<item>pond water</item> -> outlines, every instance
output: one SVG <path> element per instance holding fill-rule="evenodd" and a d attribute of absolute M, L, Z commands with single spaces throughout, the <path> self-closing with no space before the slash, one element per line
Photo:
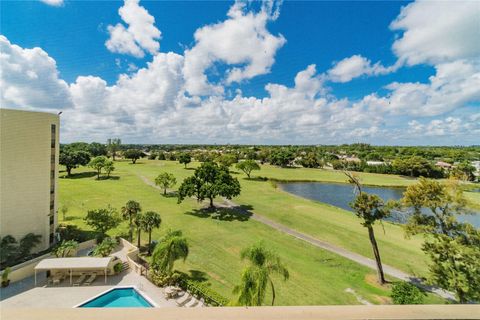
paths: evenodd
<path fill-rule="evenodd" d="M 354 190 L 354 186 L 350 184 L 314 182 L 294 182 L 278 184 L 281 189 L 289 193 L 305 198 L 329 204 L 347 210 L 352 211 L 349 203 L 353 200 L 355 195 Z M 386 187 L 376 187 L 364 186 L 363 191 L 370 193 L 376 194 L 381 197 L 384 201 L 391 199 L 397 200 L 401 198 L 405 190 L 404 188 Z M 477 213 L 473 215 L 464 215 L 458 216 L 458 220 L 461 221 L 469 222 L 478 228 L 480 225 L 480 213 Z M 399 223 L 405 223 L 407 216 L 401 212 L 392 212 L 391 216 L 386 220 Z"/>

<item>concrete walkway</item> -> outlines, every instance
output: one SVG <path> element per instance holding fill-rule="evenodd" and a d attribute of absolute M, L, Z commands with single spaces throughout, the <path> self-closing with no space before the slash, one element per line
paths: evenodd
<path fill-rule="evenodd" d="M 315 246 L 334 253 L 372 269 L 376 271 L 376 263 L 374 260 L 358 254 L 313 237 L 309 235 L 295 230 L 276 222 L 261 215 L 256 214 L 243 208 L 232 201 L 225 198 L 222 203 L 214 203 L 218 207 L 228 208 L 251 217 L 249 218 L 259 222 L 260 222 L 288 235 L 307 242 Z M 405 281 L 412 283 L 428 291 L 436 294 L 443 298 L 451 300 L 455 300 L 455 295 L 452 293 L 439 288 L 426 285 L 422 283 L 422 280 L 406 273 L 400 270 L 385 264 L 382 264 L 383 268 L 385 274 L 396 278 Z M 143 182 L 152 187 L 160 190 L 162 190 L 147 178 L 143 176 L 139 176 Z"/>

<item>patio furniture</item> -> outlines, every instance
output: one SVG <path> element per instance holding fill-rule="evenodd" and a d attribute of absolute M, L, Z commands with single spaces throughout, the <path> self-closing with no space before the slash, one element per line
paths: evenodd
<path fill-rule="evenodd" d="M 89 278 L 85 281 L 84 285 L 88 286 L 91 285 L 92 281 L 93 283 L 94 281 L 95 280 L 97 275 L 96 273 L 92 273 Z"/>
<path fill-rule="evenodd" d="M 184 295 L 177 299 L 176 300 L 177 305 L 180 307 L 184 306 L 184 305 L 192 299 L 192 297 L 189 293 L 185 292 Z"/>
<path fill-rule="evenodd" d="M 54 285 L 59 284 L 60 284 L 63 279 L 65 278 L 65 274 L 63 273 L 58 273 L 54 275 L 52 279 L 52 282 Z"/>
<path fill-rule="evenodd" d="M 172 286 L 168 286 L 167 288 L 166 286 L 164 293 L 165 291 L 165 297 L 168 299 L 172 298 L 178 295 L 179 292 L 183 290 L 177 287 Z"/>
<path fill-rule="evenodd" d="M 192 298 L 189 302 L 184 305 L 184 306 L 189 308 L 197 306 L 199 303 L 199 302 L 196 298 Z"/>
<path fill-rule="evenodd" d="M 87 274 L 86 273 L 82 273 L 79 277 L 73 284 L 73 286 L 80 286 L 85 280 L 87 276 Z"/>

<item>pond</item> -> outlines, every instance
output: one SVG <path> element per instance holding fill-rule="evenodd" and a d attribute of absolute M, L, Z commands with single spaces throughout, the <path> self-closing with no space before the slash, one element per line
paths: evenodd
<path fill-rule="evenodd" d="M 346 210 L 353 211 L 349 205 L 349 204 L 354 198 L 354 187 L 350 184 L 316 182 L 294 182 L 290 183 L 284 183 L 278 184 L 283 191 L 305 198 L 329 204 Z M 397 200 L 401 198 L 405 190 L 404 188 L 388 187 L 378 187 L 364 186 L 363 191 L 370 193 L 376 194 L 386 201 L 390 199 Z M 476 227 L 480 227 L 480 213 L 477 213 L 473 215 L 463 215 L 457 217 L 461 221 L 469 222 Z M 386 220 L 399 223 L 405 223 L 406 219 L 405 213 L 397 212 L 392 212 L 392 215 Z"/>

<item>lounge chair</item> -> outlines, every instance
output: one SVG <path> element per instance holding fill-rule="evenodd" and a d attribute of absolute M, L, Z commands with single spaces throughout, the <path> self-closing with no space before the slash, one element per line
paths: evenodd
<path fill-rule="evenodd" d="M 199 304 L 199 301 L 197 299 L 193 298 L 189 301 L 189 302 L 184 305 L 184 306 L 189 308 L 194 307 Z"/>
<path fill-rule="evenodd" d="M 180 307 L 184 306 L 184 305 L 192 299 L 192 296 L 186 292 L 184 295 L 177 299 L 176 300 L 177 305 Z"/>
<path fill-rule="evenodd" d="M 87 276 L 87 274 L 86 273 L 82 273 L 79 277 L 73 284 L 73 286 L 80 286 L 85 280 Z"/>
<path fill-rule="evenodd" d="M 58 273 L 54 275 L 52 279 L 52 283 L 55 285 L 56 284 L 60 284 L 63 279 L 65 278 L 65 274 L 62 273 Z"/>
<path fill-rule="evenodd" d="M 89 278 L 85 281 L 84 285 L 88 285 L 87 286 L 91 285 L 92 281 L 93 283 L 94 281 L 95 280 L 97 275 L 96 273 L 92 273 Z"/>

